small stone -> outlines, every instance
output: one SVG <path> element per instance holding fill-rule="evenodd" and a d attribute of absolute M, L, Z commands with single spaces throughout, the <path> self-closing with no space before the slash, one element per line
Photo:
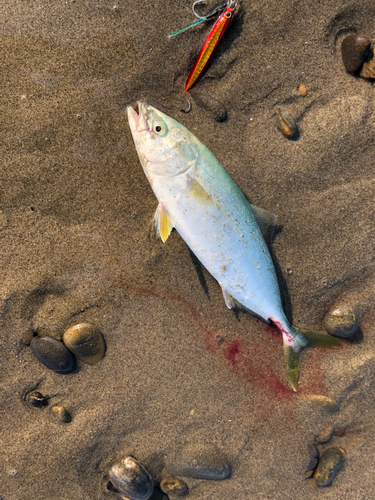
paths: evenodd
<path fill-rule="evenodd" d="M 289 113 L 289 112 L 280 108 L 276 108 L 276 124 L 277 128 L 283 135 L 289 139 L 294 139 L 297 134 L 298 129 L 295 121 Z"/>
<path fill-rule="evenodd" d="M 217 122 L 222 122 L 226 120 L 227 116 L 227 110 L 223 107 L 221 103 L 215 99 L 207 95 L 201 93 L 193 92 L 192 96 L 197 104 L 208 112 L 211 117 Z"/>
<path fill-rule="evenodd" d="M 345 68 L 348 73 L 354 73 L 360 70 L 366 58 L 368 57 L 371 45 L 371 41 L 368 37 L 359 35 L 351 34 L 344 39 L 341 45 L 342 58 Z"/>
<path fill-rule="evenodd" d="M 306 464 L 305 470 L 306 472 L 315 470 L 316 467 L 318 463 L 319 457 L 319 453 L 315 445 L 310 443 L 307 447 L 308 451 L 308 460 Z"/>
<path fill-rule="evenodd" d="M 323 321 L 324 322 L 324 326 L 328 333 L 334 336 L 344 338 L 349 338 L 357 331 L 358 327 L 358 323 L 355 315 L 353 311 L 349 307 L 340 305 L 331 309 L 326 315 Z"/>
<path fill-rule="evenodd" d="M 305 471 L 305 479 L 309 479 L 313 477 L 315 472 L 315 470 L 313 469 L 311 470 Z"/>
<path fill-rule="evenodd" d="M 27 346 L 29 346 L 34 336 L 34 333 L 32 329 L 28 329 L 24 334 L 22 339 L 22 343 Z"/>
<path fill-rule="evenodd" d="M 65 374 L 71 372 L 75 367 L 75 361 L 69 350 L 65 347 L 63 343 L 51 337 L 34 337 L 30 343 L 31 350 L 34 355 L 44 366 L 57 373 L 63 373 Z"/>
<path fill-rule="evenodd" d="M 330 448 L 325 450 L 320 460 L 315 474 L 315 478 L 317 486 L 322 487 L 326 487 L 331 485 L 338 472 L 340 471 L 344 462 L 344 457 L 345 451 L 339 448 Z"/>
<path fill-rule="evenodd" d="M 171 496 L 184 497 L 188 492 L 188 488 L 185 482 L 178 478 L 173 476 L 169 476 L 161 481 L 160 486 L 161 490 L 168 495 Z"/>
<path fill-rule="evenodd" d="M 65 331 L 63 337 L 63 341 L 70 351 L 74 353 L 77 358 L 86 363 L 91 365 L 97 363 L 104 357 L 105 351 L 105 345 L 103 337 L 101 333 L 96 326 L 88 323 L 83 323 L 74 326 Z"/>
<path fill-rule="evenodd" d="M 328 413 L 332 413 L 338 411 L 339 407 L 337 403 L 337 402 L 330 398 L 322 395 L 307 395 L 303 398 L 307 401 L 312 403 L 316 407 L 328 412 Z"/>
<path fill-rule="evenodd" d="M 32 407 L 42 408 L 43 407 L 48 405 L 48 399 L 39 392 L 37 391 L 32 391 L 27 394 L 25 400 L 28 405 Z"/>
<path fill-rule="evenodd" d="M 345 428 L 341 428 L 336 430 L 335 431 L 335 435 L 339 437 L 343 436 L 345 432 Z"/>
<path fill-rule="evenodd" d="M 307 94 L 307 90 L 305 85 L 301 84 L 299 87 L 299 94 L 303 97 L 305 97 Z"/>
<path fill-rule="evenodd" d="M 222 453 L 214 444 L 208 443 L 194 442 L 183 446 L 179 451 L 171 456 L 167 457 L 166 464 L 166 468 L 170 474 L 177 476 L 183 476 L 201 479 L 220 480 L 228 478 L 230 474 L 231 470 L 230 464 L 227 459 Z"/>
<path fill-rule="evenodd" d="M 113 485 L 120 493 L 125 495 L 128 500 L 147 500 L 152 494 L 154 484 L 152 478 L 146 469 L 134 458 L 130 456 L 127 456 L 122 458 L 116 458 L 111 464 L 109 471 L 109 478 Z"/>
<path fill-rule="evenodd" d="M 334 433 L 335 429 L 333 426 L 330 425 L 328 426 L 320 432 L 320 434 L 316 437 L 316 441 L 319 443 L 325 443 L 329 441 L 332 437 Z"/>
<path fill-rule="evenodd" d="M 64 424 L 72 422 L 72 418 L 70 413 L 64 406 L 56 405 L 54 406 L 53 406 L 51 410 L 56 419 L 57 419 L 58 423 Z"/>

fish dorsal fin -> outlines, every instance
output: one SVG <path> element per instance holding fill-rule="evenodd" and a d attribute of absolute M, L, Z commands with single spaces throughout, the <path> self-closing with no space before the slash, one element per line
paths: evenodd
<path fill-rule="evenodd" d="M 274 232 L 274 229 L 276 224 L 276 220 L 277 216 L 271 212 L 261 208 L 254 205 L 250 205 L 254 215 L 257 223 L 260 229 L 267 244 L 271 244 Z"/>
<path fill-rule="evenodd" d="M 169 236 L 173 228 L 173 225 L 170 218 L 168 213 L 162 204 L 163 203 L 159 203 L 154 216 L 155 226 L 157 234 L 162 240 L 164 244 Z"/>

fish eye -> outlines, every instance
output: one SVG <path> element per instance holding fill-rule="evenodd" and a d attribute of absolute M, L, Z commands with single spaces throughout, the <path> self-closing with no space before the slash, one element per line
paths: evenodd
<path fill-rule="evenodd" d="M 153 128 L 153 132 L 160 136 L 164 136 L 167 132 L 167 127 L 165 123 L 161 121 L 155 121 L 152 127 Z"/>
<path fill-rule="evenodd" d="M 232 14 L 230 13 L 232 12 L 227 12 L 226 15 L 227 18 L 230 18 Z"/>

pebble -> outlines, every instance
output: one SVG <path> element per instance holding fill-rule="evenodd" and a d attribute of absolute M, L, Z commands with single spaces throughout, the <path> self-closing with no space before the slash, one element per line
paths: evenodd
<path fill-rule="evenodd" d="M 369 54 L 371 44 L 371 40 L 367 37 L 361 35 L 351 34 L 344 39 L 341 45 L 342 58 L 345 68 L 348 73 L 354 73 L 360 70 L 362 66 L 364 61 Z"/>
<path fill-rule="evenodd" d="M 310 402 L 315 406 L 330 413 L 332 413 L 338 411 L 339 407 L 336 401 L 326 396 L 320 395 L 307 395 L 303 398 L 307 401 Z"/>
<path fill-rule="evenodd" d="M 70 373 L 75 367 L 75 361 L 69 350 L 65 347 L 63 343 L 51 337 L 34 337 L 30 343 L 31 350 L 34 355 L 44 366 L 57 373 Z"/>
<path fill-rule="evenodd" d="M 307 90 L 305 85 L 301 84 L 299 87 L 299 94 L 303 97 L 305 97 L 307 94 Z"/>
<path fill-rule="evenodd" d="M 311 478 L 314 474 L 319 458 L 319 453 L 315 445 L 313 444 L 308 444 L 307 448 L 308 450 L 308 460 L 305 469 L 305 477 L 306 479 Z"/>
<path fill-rule="evenodd" d="M 289 113 L 289 112 L 280 108 L 276 108 L 276 124 L 277 128 L 283 135 L 289 139 L 292 139 L 296 136 L 298 129 L 295 121 Z"/>
<path fill-rule="evenodd" d="M 104 357 L 105 351 L 105 345 L 103 337 L 97 327 L 89 323 L 84 323 L 73 326 L 64 332 L 63 341 L 70 351 L 74 353 L 77 358 L 86 363 L 91 365 L 97 363 Z"/>
<path fill-rule="evenodd" d="M 134 458 L 130 456 L 127 456 L 122 458 L 116 458 L 112 463 L 109 472 L 109 478 L 115 488 L 122 494 L 126 495 L 127 499 L 132 500 L 147 500 L 152 494 L 154 485 L 152 478 L 146 469 Z"/>
<path fill-rule="evenodd" d="M 335 429 L 332 425 L 329 425 L 322 430 L 316 438 L 316 441 L 319 443 L 325 443 L 329 441 L 332 437 L 334 433 Z"/>
<path fill-rule="evenodd" d="M 343 436 L 345 432 L 345 428 L 340 428 L 336 430 L 335 431 L 335 435 L 339 437 Z"/>
<path fill-rule="evenodd" d="M 48 405 L 48 399 L 39 392 L 37 391 L 32 391 L 27 394 L 25 400 L 28 405 L 33 407 L 37 407 L 40 408 Z"/>
<path fill-rule="evenodd" d="M 221 103 L 215 99 L 207 95 L 201 93 L 193 92 L 192 96 L 197 104 L 208 112 L 211 117 L 217 122 L 222 122 L 226 120 L 227 116 L 227 110 L 223 107 Z"/>
<path fill-rule="evenodd" d="M 324 487 L 330 486 L 337 474 L 340 470 L 344 462 L 344 457 L 345 451 L 339 448 L 330 448 L 325 450 L 321 457 L 315 474 L 315 478 L 317 486 Z"/>
<path fill-rule="evenodd" d="M 185 445 L 176 453 L 172 456 L 167 457 L 166 464 L 166 468 L 170 474 L 177 476 L 191 477 L 200 479 L 221 480 L 228 478 L 231 471 L 231 466 L 227 459 L 218 448 L 214 444 L 203 442 L 193 442 Z"/>
<path fill-rule="evenodd" d="M 185 496 L 188 492 L 188 488 L 185 482 L 178 478 L 173 476 L 169 476 L 161 481 L 160 486 L 161 490 L 165 493 L 170 496 L 175 496 L 180 497 Z"/>
<path fill-rule="evenodd" d="M 32 329 L 27 329 L 29 330 L 26 330 L 23 336 L 22 341 L 24 345 L 29 346 L 34 336 L 34 333 Z"/>
<path fill-rule="evenodd" d="M 73 420 L 72 419 L 70 412 L 63 406 L 59 405 L 54 405 L 51 410 L 58 423 L 64 424 L 69 423 Z"/>
<path fill-rule="evenodd" d="M 358 328 L 358 323 L 354 312 L 349 307 L 340 305 L 331 309 L 326 315 L 324 319 L 324 326 L 328 333 L 334 336 L 344 338 L 349 338 L 355 333 Z"/>

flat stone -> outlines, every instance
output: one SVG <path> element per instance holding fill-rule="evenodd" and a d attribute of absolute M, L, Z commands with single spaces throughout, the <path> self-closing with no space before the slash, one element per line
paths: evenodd
<path fill-rule="evenodd" d="M 101 333 L 97 327 L 89 323 L 83 323 L 74 326 L 65 331 L 63 337 L 63 341 L 70 351 L 72 351 L 77 358 L 86 363 L 91 365 L 97 363 L 104 357 L 105 351 L 105 345 L 103 337 Z"/>
<path fill-rule="evenodd" d="M 319 458 L 319 454 L 318 450 L 315 445 L 310 443 L 307 447 L 308 451 L 308 460 L 306 464 L 305 471 L 307 472 L 315 469 L 318 463 Z"/>
<path fill-rule="evenodd" d="M 75 361 L 69 350 L 65 347 L 63 343 L 51 337 L 34 337 L 30 343 L 31 350 L 34 355 L 44 366 L 57 373 L 65 374 L 71 372 L 75 367 Z"/>
<path fill-rule="evenodd" d="M 358 323 L 355 314 L 350 307 L 344 306 L 339 305 L 331 309 L 326 315 L 324 319 L 324 326 L 328 333 L 334 336 L 344 338 L 349 338 L 357 331 L 358 327 Z"/>
<path fill-rule="evenodd" d="M 216 445 L 210 443 L 200 442 L 193 442 L 185 445 L 176 453 L 166 458 L 166 468 L 169 473 L 176 476 L 180 476 L 191 477 L 200 479 L 221 480 L 229 477 L 231 470 L 230 464 L 226 458 Z"/>
<path fill-rule="evenodd" d="M 297 138 L 296 137 L 298 133 L 298 128 L 296 123 L 294 119 L 289 112 L 285 110 L 280 108 L 276 108 L 276 124 L 277 128 L 283 135 L 289 139 Z"/>
<path fill-rule="evenodd" d="M 340 471 L 344 462 L 344 457 L 345 451 L 339 448 L 330 448 L 325 450 L 321 457 L 315 474 L 315 478 L 317 486 L 322 487 L 327 487 L 331 485 L 338 472 Z"/>
<path fill-rule="evenodd" d="M 325 411 L 329 413 L 332 413 L 338 411 L 339 407 L 336 401 L 326 396 L 320 395 L 307 395 L 303 398 L 316 407 Z"/>
<path fill-rule="evenodd" d="M 350 73 L 354 73 L 360 70 L 365 60 L 369 53 L 371 45 L 371 40 L 366 36 L 351 34 L 346 37 L 343 41 L 341 45 L 342 58 L 346 71 Z"/>

